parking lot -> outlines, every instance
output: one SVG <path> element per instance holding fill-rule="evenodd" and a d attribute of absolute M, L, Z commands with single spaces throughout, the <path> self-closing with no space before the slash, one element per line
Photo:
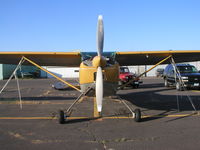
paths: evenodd
<path fill-rule="evenodd" d="M 197 88 L 187 91 L 176 91 L 174 87 L 165 88 L 161 78 L 143 78 L 143 84 L 137 89 L 128 88 L 118 91 L 120 98 L 125 100 L 132 109 L 141 108 L 143 118 L 141 122 L 137 123 L 131 118 L 131 114 L 121 101 L 115 97 L 113 98 L 105 98 L 103 104 L 103 119 L 93 119 L 94 111 L 93 99 L 87 97 L 74 107 L 70 119 L 64 124 L 58 124 L 57 117 L 57 111 L 70 106 L 79 94 L 79 92 L 69 89 L 58 91 L 51 87 L 57 81 L 53 79 L 24 79 L 19 81 L 23 103 L 22 109 L 20 109 L 17 87 L 15 79 L 11 81 L 6 89 L 0 96 L 0 150 L 15 149 L 83 149 L 100 150 L 105 149 L 109 150 L 134 149 L 140 149 L 144 150 L 151 149 L 197 149 L 200 145 L 199 124 L 200 92 Z M 0 81 L 1 88 L 6 81 Z M 194 104 L 196 111 L 191 105 Z"/>

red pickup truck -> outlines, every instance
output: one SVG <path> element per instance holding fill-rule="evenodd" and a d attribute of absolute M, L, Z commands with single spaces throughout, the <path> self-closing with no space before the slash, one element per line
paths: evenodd
<path fill-rule="evenodd" d="M 119 82 L 119 86 L 123 85 L 124 84 L 125 84 L 131 80 L 135 78 L 136 79 L 127 85 L 128 86 L 132 86 L 134 88 L 138 88 L 140 83 L 142 83 L 142 81 L 140 81 L 140 79 L 136 77 L 136 75 L 130 72 L 128 67 L 120 67 L 120 72 L 119 77 L 120 81 Z"/>

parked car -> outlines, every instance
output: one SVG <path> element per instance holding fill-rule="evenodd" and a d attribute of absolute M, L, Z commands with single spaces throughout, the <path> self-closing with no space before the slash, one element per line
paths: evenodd
<path fill-rule="evenodd" d="M 159 77 L 163 77 L 163 75 L 164 69 L 162 68 L 158 68 L 156 71 L 156 76 Z"/>
<path fill-rule="evenodd" d="M 120 86 L 127 83 L 128 82 L 134 78 L 136 79 L 127 85 L 127 86 L 131 86 L 135 88 L 137 88 L 140 86 L 138 85 L 142 83 L 142 81 L 138 78 L 135 76 L 137 75 L 130 72 L 128 67 L 120 67 L 120 72 L 119 77 L 120 81 L 119 82 L 119 86 Z"/>
<path fill-rule="evenodd" d="M 19 76 L 22 78 L 39 78 L 40 76 L 40 72 L 38 71 L 30 72 L 26 71 L 28 72 L 22 71 L 21 71 Z"/>
<path fill-rule="evenodd" d="M 200 88 L 200 74 L 196 68 L 195 67 L 195 66 L 188 64 L 176 64 L 176 66 L 178 69 L 180 73 L 180 76 L 183 82 L 185 87 L 188 88 Z M 170 85 L 175 85 L 177 90 L 183 90 L 184 87 L 181 84 L 181 83 L 178 78 L 176 74 L 176 77 L 175 75 L 174 67 L 170 64 L 165 68 L 163 75 L 164 80 L 164 84 L 167 88 Z M 176 80 L 175 81 L 175 76 L 176 78 Z"/>

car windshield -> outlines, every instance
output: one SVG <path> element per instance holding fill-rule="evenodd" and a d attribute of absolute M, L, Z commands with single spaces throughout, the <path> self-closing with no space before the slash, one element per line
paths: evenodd
<path fill-rule="evenodd" d="M 165 70 L 160 68 L 156 70 L 158 71 L 156 72 L 163 72 Z"/>
<path fill-rule="evenodd" d="M 181 74 L 182 73 L 196 73 L 199 71 L 193 66 L 178 66 L 178 68 Z"/>
<path fill-rule="evenodd" d="M 129 69 L 127 68 L 120 68 L 120 72 L 123 73 L 128 73 L 129 71 Z"/>

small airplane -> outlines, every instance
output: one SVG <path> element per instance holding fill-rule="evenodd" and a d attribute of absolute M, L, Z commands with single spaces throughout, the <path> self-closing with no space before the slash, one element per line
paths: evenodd
<path fill-rule="evenodd" d="M 64 83 L 77 90 L 82 93 L 68 110 L 79 100 L 81 96 L 86 95 L 95 97 L 96 100 L 97 110 L 100 115 L 102 111 L 102 105 L 104 97 L 116 94 L 118 86 L 119 76 L 119 66 L 140 65 L 155 65 L 151 69 L 162 63 L 166 64 L 171 63 L 171 59 L 175 60 L 176 63 L 181 62 L 197 61 L 200 60 L 200 50 L 181 50 L 171 51 L 173 50 L 165 51 L 146 51 L 114 52 L 103 52 L 104 38 L 104 31 L 103 18 L 100 14 L 98 17 L 97 30 L 97 52 L 0 52 L 0 63 L 7 64 L 18 64 L 16 68 L 17 70 L 21 64 L 28 65 L 32 64 L 45 71 Z M 42 66 L 57 66 L 80 67 L 79 74 L 80 89 L 74 86 L 41 67 Z M 66 118 L 64 111 L 60 109 L 59 116 L 59 122 L 63 124 Z M 140 121 L 141 117 L 141 113 L 139 109 L 136 109 L 133 114 L 136 121 Z"/>

